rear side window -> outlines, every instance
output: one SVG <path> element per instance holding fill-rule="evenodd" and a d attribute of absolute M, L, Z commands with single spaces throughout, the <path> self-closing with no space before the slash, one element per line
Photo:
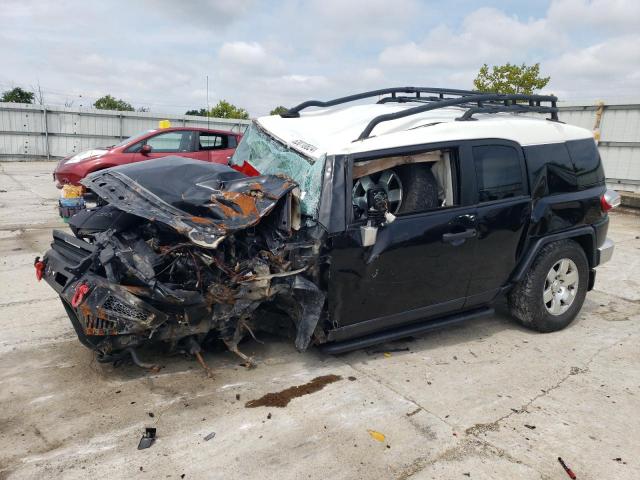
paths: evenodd
<path fill-rule="evenodd" d="M 539 196 L 550 194 L 556 194 L 569 192 L 573 192 L 577 190 L 574 166 L 565 143 L 561 143 L 529 146 L 524 148 L 525 156 L 527 163 L 532 194 Z"/>
<path fill-rule="evenodd" d="M 477 179 L 479 202 L 486 202 L 516 197 L 525 194 L 522 167 L 518 152 L 514 147 L 500 145 L 473 146 L 473 155 Z"/>
<path fill-rule="evenodd" d="M 566 142 L 576 172 L 578 188 L 583 189 L 598 185 L 602 185 L 605 181 L 605 177 L 599 153 L 596 145 L 594 139 L 585 139 L 583 140 L 575 140 Z"/>
<path fill-rule="evenodd" d="M 225 135 L 202 132 L 200 132 L 199 139 L 199 150 L 215 150 L 228 148 L 228 137 Z"/>

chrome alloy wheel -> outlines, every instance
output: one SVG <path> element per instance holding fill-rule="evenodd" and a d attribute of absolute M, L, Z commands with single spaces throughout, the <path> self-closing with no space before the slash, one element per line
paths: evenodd
<path fill-rule="evenodd" d="M 396 173 L 390 170 L 385 170 L 378 178 L 376 182 L 373 175 L 367 175 L 357 180 L 353 188 L 353 204 L 357 206 L 364 213 L 367 209 L 367 191 L 373 188 L 383 188 L 387 194 L 389 205 L 389 212 L 396 214 L 401 207 L 403 195 L 403 188 L 400 179 Z"/>
<path fill-rule="evenodd" d="M 552 315 L 556 316 L 561 315 L 567 311 L 575 300 L 579 285 L 579 273 L 576 265 L 571 259 L 563 258 L 556 262 L 547 274 L 545 281 L 543 295 L 543 301 L 548 312 Z"/>

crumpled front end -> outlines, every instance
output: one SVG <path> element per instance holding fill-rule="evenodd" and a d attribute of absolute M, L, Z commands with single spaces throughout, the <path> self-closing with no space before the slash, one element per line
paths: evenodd
<path fill-rule="evenodd" d="M 285 177 L 271 176 L 248 177 L 227 167 L 169 156 L 148 165 L 135 164 L 99 172 L 86 179 L 86 185 L 109 204 L 74 216 L 70 224 L 75 236 L 55 230 L 52 246 L 43 259 L 44 278 L 60 295 L 80 340 L 87 346 L 97 351 L 101 360 L 109 361 L 131 353 L 136 361 L 135 349 L 150 342 L 164 342 L 171 348 L 198 354 L 203 342 L 219 339 L 247 362 L 252 362 L 237 349 L 242 337 L 262 331 L 292 334 L 298 349 L 305 350 L 314 336 L 321 341 L 318 325 L 326 297 L 321 288 L 318 257 L 322 234 L 313 229 L 300 230 L 295 184 Z"/>

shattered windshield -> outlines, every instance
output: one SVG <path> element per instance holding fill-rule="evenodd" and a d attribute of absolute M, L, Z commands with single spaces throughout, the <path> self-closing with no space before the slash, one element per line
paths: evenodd
<path fill-rule="evenodd" d="M 301 192 L 301 214 L 316 218 L 321 189 L 322 178 L 325 156 L 315 161 L 300 154 L 277 141 L 262 131 L 254 122 L 245 133 L 232 158 L 230 164 L 240 167 L 246 162 L 262 175 L 269 174 L 284 174 L 291 178 L 299 185 Z"/>

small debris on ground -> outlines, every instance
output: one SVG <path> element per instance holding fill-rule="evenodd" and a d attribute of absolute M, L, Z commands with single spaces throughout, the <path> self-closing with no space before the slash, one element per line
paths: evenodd
<path fill-rule="evenodd" d="M 575 474 L 565 463 L 561 457 L 558 457 L 558 461 L 561 465 L 567 474 L 572 480 L 576 480 L 576 478 L 577 478 Z"/>
<path fill-rule="evenodd" d="M 235 396 L 236 400 L 240 400 L 240 395 L 238 392 Z"/>
<path fill-rule="evenodd" d="M 267 419 L 271 419 L 272 418 L 272 414 L 270 413 L 268 413 L 267 418 Z"/>
<path fill-rule="evenodd" d="M 155 416 L 153 412 L 148 412 L 149 417 L 154 418 Z"/>
<path fill-rule="evenodd" d="M 355 381 L 358 379 L 354 376 L 349 376 L 348 379 L 350 381 Z"/>
<path fill-rule="evenodd" d="M 210 433 L 203 438 L 205 439 L 203 440 L 208 441 L 214 438 L 216 434 L 215 432 L 212 432 Z"/>
<path fill-rule="evenodd" d="M 536 429 L 536 426 L 527 424 L 524 424 L 525 427 L 532 430 Z"/>
<path fill-rule="evenodd" d="M 149 448 L 155 441 L 156 437 L 156 428 L 152 427 L 145 428 L 145 432 L 139 441 L 138 450 Z"/>
<path fill-rule="evenodd" d="M 406 414 L 407 417 L 410 417 L 416 414 L 421 411 L 421 408 L 418 408 L 413 411 Z"/>
<path fill-rule="evenodd" d="M 383 433 L 373 430 L 368 429 L 367 431 L 371 437 L 375 440 L 380 442 L 384 442 L 386 437 L 385 436 Z"/>

